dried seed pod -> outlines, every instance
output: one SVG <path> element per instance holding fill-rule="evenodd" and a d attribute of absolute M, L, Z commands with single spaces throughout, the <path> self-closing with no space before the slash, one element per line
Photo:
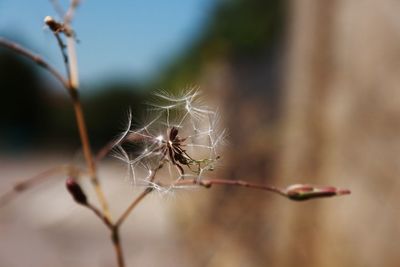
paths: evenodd
<path fill-rule="evenodd" d="M 305 184 L 296 184 L 290 186 L 286 188 L 285 193 L 288 198 L 292 200 L 298 201 L 302 201 L 311 199 L 316 198 L 320 198 L 336 196 L 343 195 L 351 194 L 350 190 L 345 189 L 341 189 L 330 186 L 317 186 Z"/>
<path fill-rule="evenodd" d="M 66 185 L 67 189 L 70 193 L 76 202 L 82 205 L 87 205 L 87 198 L 81 187 L 76 181 L 74 178 L 70 177 L 66 180 Z"/>
<path fill-rule="evenodd" d="M 44 19 L 45 24 L 55 33 L 58 33 L 64 31 L 64 27 L 62 23 L 60 23 L 55 20 L 50 16 L 46 16 Z"/>

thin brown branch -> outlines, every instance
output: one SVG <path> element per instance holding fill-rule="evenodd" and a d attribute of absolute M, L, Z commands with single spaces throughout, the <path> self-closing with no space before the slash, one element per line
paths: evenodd
<path fill-rule="evenodd" d="M 223 185 L 245 187 L 253 189 L 258 189 L 275 193 L 285 197 L 291 200 L 298 201 L 302 201 L 319 198 L 324 198 L 336 196 L 341 196 L 351 194 L 351 191 L 347 189 L 343 189 L 330 186 L 326 186 L 303 184 L 297 184 L 291 185 L 283 189 L 272 186 L 244 181 L 240 180 L 216 179 L 204 179 L 200 180 L 194 179 L 187 179 L 183 180 L 179 180 L 171 185 L 177 187 L 181 186 L 196 185 L 202 186 L 209 189 L 213 185 Z"/>
<path fill-rule="evenodd" d="M 104 193 L 97 178 L 97 173 L 93 155 L 91 149 L 89 138 L 87 132 L 86 125 L 83 114 L 81 103 L 78 97 L 74 97 L 73 100 L 73 104 L 79 133 L 83 149 L 83 151 L 88 170 L 89 175 L 92 183 L 94 187 L 98 198 L 102 207 L 104 213 L 107 218 L 111 221 L 111 216 L 109 210 L 108 204 Z"/>
<path fill-rule="evenodd" d="M 5 39 L 6 38 L 0 37 L 0 46 L 5 47 L 29 59 L 45 69 L 51 73 L 56 79 L 60 81 L 65 88 L 69 88 L 69 82 L 52 66 L 41 57 L 38 55 L 30 51 L 16 43 Z"/>
<path fill-rule="evenodd" d="M 69 91 L 72 101 L 77 125 L 82 145 L 83 152 L 89 175 L 97 196 L 102 207 L 104 215 L 111 223 L 111 216 L 106 198 L 98 180 L 94 158 L 92 153 L 89 139 L 81 103 L 79 97 L 78 91 L 77 90 L 79 86 L 78 74 L 77 59 L 75 48 L 75 42 L 72 29 L 70 26 L 75 10 L 81 1 L 78 0 L 71 0 L 71 3 L 64 17 L 64 21 L 61 25 L 65 34 L 67 41 L 67 53 L 65 53 L 65 46 L 61 38 L 56 29 L 53 30 L 59 46 L 67 69 L 68 77 L 67 87 Z M 48 22 L 57 23 L 49 17 Z M 52 25 L 48 23 L 49 27 Z"/>
<path fill-rule="evenodd" d="M 116 227 L 118 227 L 122 224 L 132 211 L 147 195 L 152 192 L 154 188 L 152 187 L 148 187 L 136 198 L 134 200 L 124 212 L 118 219 L 115 224 Z"/>
<path fill-rule="evenodd" d="M 113 140 L 109 142 L 104 146 L 96 153 L 96 157 L 95 158 L 96 162 L 100 161 L 109 154 L 112 149 L 113 149 L 115 145 L 115 141 Z"/>
<path fill-rule="evenodd" d="M 65 16 L 65 12 L 64 8 L 63 8 L 58 0 L 50 0 L 51 3 L 54 9 L 60 17 L 61 18 Z"/>
<path fill-rule="evenodd" d="M 38 174 L 23 181 L 16 183 L 11 190 L 7 192 L 0 196 L 0 207 L 4 206 L 16 197 L 21 193 L 33 187 L 42 183 L 48 179 L 53 175 L 62 172 L 78 171 L 72 168 L 74 167 L 67 165 L 61 165 L 63 166 L 59 166 L 48 169 Z"/>
<path fill-rule="evenodd" d="M 116 227 L 119 227 L 125 220 L 136 206 L 150 193 L 155 189 L 152 187 L 148 187 L 138 196 L 133 200 L 133 201 L 123 213 L 117 220 L 115 224 Z M 156 176 L 158 171 L 162 168 L 164 163 L 162 162 L 161 161 L 155 170 L 154 169 L 149 180 L 150 183 L 154 182 Z"/>
<path fill-rule="evenodd" d="M 97 217 L 101 220 L 110 231 L 111 235 L 111 239 L 113 244 L 114 249 L 117 259 L 118 267 L 124 267 L 125 263 L 124 259 L 123 252 L 120 240 L 119 227 L 119 225 L 115 224 L 112 223 L 101 211 L 91 204 L 87 203 L 85 206 L 94 212 Z"/>
<path fill-rule="evenodd" d="M 70 79 L 71 81 L 71 76 L 69 66 L 69 61 L 68 56 L 65 50 L 66 48 L 66 46 L 61 38 L 60 34 L 56 32 L 54 32 L 54 36 L 55 36 L 59 47 L 62 54 L 63 59 L 66 70 L 67 76 L 69 81 Z"/>
<path fill-rule="evenodd" d="M 213 185 L 224 185 L 235 186 L 244 187 L 263 190 L 279 194 L 286 197 L 286 193 L 283 190 L 276 187 L 257 183 L 253 183 L 241 180 L 216 179 L 203 179 L 199 180 L 195 179 L 182 179 L 173 184 L 175 185 L 173 186 L 180 186 L 197 185 L 202 186 L 206 188 L 210 188 Z"/>
<path fill-rule="evenodd" d="M 118 267 L 124 267 L 125 265 L 123 254 L 123 252 L 120 241 L 119 229 L 118 225 L 114 224 L 106 217 L 104 213 L 88 202 L 87 202 L 86 197 L 85 195 L 84 199 L 77 199 L 77 189 L 75 186 L 74 190 L 70 191 L 74 197 L 75 201 L 79 204 L 91 210 L 104 224 L 110 231 L 111 235 L 111 239 L 117 259 Z M 70 185 L 70 189 L 72 187 L 71 186 L 72 182 Z M 82 194 L 84 194 L 82 190 Z M 79 185 L 78 186 L 80 189 Z"/>
<path fill-rule="evenodd" d="M 119 226 L 115 226 L 112 231 L 111 236 L 112 241 L 114 246 L 115 253 L 117 258 L 118 267 L 125 267 L 125 263 L 124 259 L 123 252 L 120 240 L 119 230 Z"/>
<path fill-rule="evenodd" d="M 117 258 L 119 267 L 123 267 L 124 263 L 121 245 L 120 243 L 119 232 L 118 226 L 113 224 L 109 219 L 104 213 L 89 202 L 86 194 L 83 189 L 74 177 L 68 177 L 65 184 L 68 191 L 76 203 L 87 208 L 93 212 L 105 225 L 110 231 L 113 245 L 115 249 L 115 251 Z"/>
<path fill-rule="evenodd" d="M 76 10 L 79 5 L 81 1 L 79 0 L 71 0 L 70 5 L 68 9 L 65 13 L 64 19 L 64 23 L 68 25 L 71 23 Z"/>
<path fill-rule="evenodd" d="M 77 90 L 79 87 L 79 81 L 78 68 L 76 52 L 75 44 L 75 40 L 73 36 L 67 36 L 67 50 L 69 62 L 69 73 L 70 77 L 69 78 L 69 82 L 71 90 Z"/>
<path fill-rule="evenodd" d="M 86 207 L 87 207 L 94 212 L 97 217 L 111 230 L 112 230 L 114 226 L 113 225 L 109 220 L 101 211 L 91 204 L 89 203 L 87 203 Z"/>

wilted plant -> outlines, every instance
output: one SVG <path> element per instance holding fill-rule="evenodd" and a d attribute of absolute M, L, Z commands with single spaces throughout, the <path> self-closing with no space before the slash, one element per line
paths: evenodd
<path fill-rule="evenodd" d="M 91 149 L 90 144 L 78 91 L 79 84 L 75 46 L 75 34 L 71 25 L 76 8 L 80 5 L 80 0 L 71 0 L 70 6 L 66 12 L 62 11 L 57 1 L 52 1 L 56 10 L 63 17 L 63 21 L 57 21 L 48 16 L 44 18 L 45 23 L 53 33 L 61 50 L 66 69 L 66 78 L 57 70 L 39 56 L 13 42 L 0 37 L 0 46 L 8 48 L 33 61 L 50 72 L 55 78 L 59 80 L 68 92 L 72 101 L 87 169 L 82 170 L 75 166 L 69 165 L 61 166 L 47 170 L 25 181 L 16 184 L 13 189 L 0 197 L 0 205 L 5 203 L 21 192 L 40 182 L 56 172 L 63 172 L 67 175 L 66 186 L 76 203 L 90 209 L 105 225 L 110 231 L 119 267 L 125 266 L 120 239 L 119 228 L 135 207 L 149 194 L 154 191 L 164 193 L 177 188 L 199 186 L 209 188 L 214 185 L 238 186 L 264 190 L 276 193 L 289 199 L 298 201 L 349 194 L 349 190 L 338 189 L 333 187 L 306 185 L 292 185 L 283 190 L 276 187 L 237 180 L 218 179 L 208 178 L 207 173 L 214 170 L 222 156 L 219 148 L 225 141 L 225 131 L 220 128 L 218 113 L 207 107 L 201 100 L 199 90 L 194 88 L 186 90 L 180 95 L 172 95 L 165 92 L 156 93 L 157 98 L 150 105 L 147 122 L 142 125 L 132 125 L 132 114 L 130 114 L 128 126 L 119 138 L 110 142 L 94 156 Z M 117 218 L 112 218 L 109 210 L 108 203 L 97 175 L 96 164 L 109 153 L 126 163 L 128 174 L 136 187 L 143 187 L 143 192 L 136 196 L 124 212 Z M 97 208 L 88 198 L 78 181 L 85 176 L 89 177 L 96 192 L 101 209 Z M 168 175 L 158 175 L 161 169 L 167 169 Z"/>

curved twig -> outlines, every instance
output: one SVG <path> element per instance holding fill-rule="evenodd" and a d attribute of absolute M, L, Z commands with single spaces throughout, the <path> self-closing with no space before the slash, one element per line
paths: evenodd
<path fill-rule="evenodd" d="M 27 49 L 16 43 L 5 39 L 6 38 L 0 37 L 0 46 L 7 48 L 14 51 L 19 54 L 33 61 L 51 73 L 55 78 L 61 82 L 64 87 L 68 89 L 69 87 L 69 82 L 51 65 L 40 56 L 36 54 L 35 54 Z"/>
<path fill-rule="evenodd" d="M 30 189 L 36 185 L 40 184 L 53 175 L 57 173 L 74 171 L 78 171 L 69 165 L 63 165 L 61 166 L 57 166 L 46 170 L 34 176 L 22 181 L 17 183 L 13 186 L 11 190 L 8 191 L 0 196 L 0 207 L 4 206 L 5 205 L 11 201 L 21 193 L 26 191 L 26 190 Z"/>

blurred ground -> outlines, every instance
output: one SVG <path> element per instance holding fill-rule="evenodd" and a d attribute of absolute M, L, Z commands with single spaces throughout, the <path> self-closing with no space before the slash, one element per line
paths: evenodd
<path fill-rule="evenodd" d="M 0 266 L 16 267 L 23 266 L 115 266 L 114 252 L 109 237 L 108 231 L 105 227 L 90 211 L 75 204 L 64 187 L 65 175 L 56 175 L 37 187 L 22 194 L 6 206 L 0 209 Z M 185 254 L 179 252 L 180 243 L 179 230 L 174 223 L 171 209 L 178 201 L 185 200 L 185 197 L 162 197 L 155 194 L 149 197 L 135 210 L 122 229 L 122 241 L 128 266 L 191 266 Z M 12 186 L 15 182 L 31 176 L 53 166 L 69 162 L 68 158 L 58 155 L 28 154 L 19 159 L 2 156 L 0 162 L 0 192 L 4 192 Z M 138 191 L 134 189 L 128 180 L 124 180 L 125 170 L 121 164 L 114 162 L 108 162 L 100 168 L 103 183 L 112 206 L 114 215 L 120 214 L 128 205 Z M 91 193 L 89 199 L 95 200 L 95 196 Z"/>

